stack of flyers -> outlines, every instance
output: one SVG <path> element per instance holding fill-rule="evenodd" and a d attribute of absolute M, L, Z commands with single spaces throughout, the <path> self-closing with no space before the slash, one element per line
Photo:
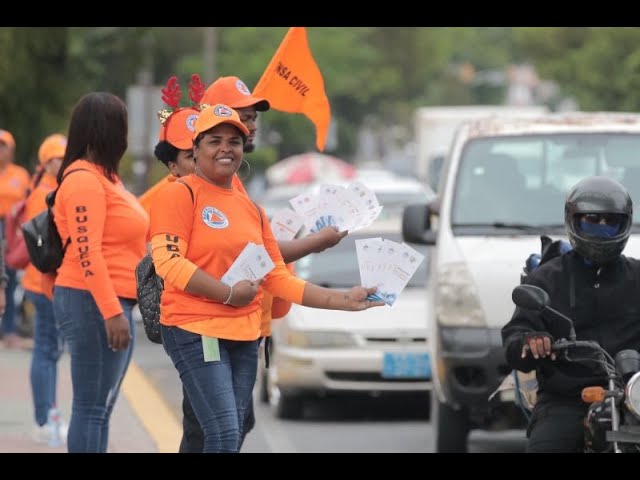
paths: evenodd
<path fill-rule="evenodd" d="M 267 275 L 275 266 L 264 246 L 265 245 L 259 245 L 249 242 L 220 280 L 227 285 L 232 286 L 238 282 L 244 280 L 254 281 Z"/>
<path fill-rule="evenodd" d="M 392 306 L 424 259 L 424 256 L 408 245 L 377 237 L 355 241 L 362 287 L 377 287 L 376 294 L 370 295 L 369 300 L 381 300 Z"/>
<path fill-rule="evenodd" d="M 303 219 L 304 225 L 313 233 L 327 226 L 335 226 L 341 231 L 347 230 L 352 232 L 368 226 L 380 215 L 382 209 L 374 193 L 360 182 L 355 182 L 346 187 L 335 185 L 321 185 L 319 193 L 315 195 L 311 194 L 302 194 L 292 198 L 290 202 L 293 208 Z"/>
<path fill-rule="evenodd" d="M 273 233 L 277 241 L 283 240 L 287 241 L 294 238 L 304 223 L 304 217 L 289 208 L 285 208 L 274 213 L 270 222 Z"/>

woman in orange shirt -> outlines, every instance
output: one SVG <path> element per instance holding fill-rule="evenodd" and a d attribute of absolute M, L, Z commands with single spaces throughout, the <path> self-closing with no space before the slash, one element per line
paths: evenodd
<path fill-rule="evenodd" d="M 265 213 L 246 196 L 233 187 L 233 178 L 243 159 L 243 144 L 249 132 L 235 111 L 225 104 L 203 108 L 196 122 L 194 136 L 195 174 L 168 185 L 159 192 L 152 206 L 151 242 L 153 258 L 157 273 L 164 279 L 165 287 L 162 295 L 161 316 L 163 346 L 176 367 L 205 436 L 204 452 L 237 452 L 244 419 L 256 378 L 258 342 L 260 336 L 262 288 L 281 298 L 310 307 L 339 310 L 363 310 L 384 303 L 367 300 L 367 295 L 375 292 L 375 288 L 354 287 L 347 292 L 313 285 L 293 276 L 285 266 Z M 264 277 L 240 281 L 228 287 L 220 279 L 249 242 L 264 246 L 276 267 Z"/>
<path fill-rule="evenodd" d="M 44 294 L 42 274 L 30 263 L 25 269 L 22 284 L 26 298 L 35 306 L 34 333 L 34 345 L 31 362 L 30 377 L 34 409 L 35 424 L 32 436 L 37 443 L 47 443 L 50 439 L 51 432 L 47 424 L 49 410 L 56 405 L 57 374 L 57 364 L 63 349 L 62 337 L 55 321 L 52 301 Z M 35 177 L 37 183 L 29 195 L 25 205 L 25 219 L 29 220 L 46 209 L 46 195 L 57 187 L 57 177 L 65 152 L 67 141 L 65 135 L 55 134 L 47 137 L 39 147 L 38 157 L 41 170 Z M 67 426 L 60 420 L 61 437 L 66 438 Z"/>
<path fill-rule="evenodd" d="M 54 206 L 55 222 L 64 245 L 69 242 L 55 281 L 53 301 L 54 312 L 70 351 L 73 392 L 73 405 L 67 440 L 68 452 L 107 452 L 109 420 L 131 357 L 134 343 L 131 310 L 136 302 L 135 266 L 146 253 L 146 239 L 149 223 L 148 216 L 133 194 L 126 190 L 118 175 L 119 162 L 127 148 L 127 110 L 123 101 L 110 93 L 96 92 L 83 96 L 73 110 L 68 135 L 68 144 L 58 178 L 59 187 Z"/>

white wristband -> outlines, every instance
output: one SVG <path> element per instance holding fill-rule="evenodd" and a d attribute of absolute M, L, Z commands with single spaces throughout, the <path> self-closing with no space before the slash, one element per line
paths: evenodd
<path fill-rule="evenodd" d="M 225 305 L 229 305 L 232 299 L 233 291 L 233 286 L 230 286 L 230 290 L 229 294 L 227 298 L 223 303 Z"/>

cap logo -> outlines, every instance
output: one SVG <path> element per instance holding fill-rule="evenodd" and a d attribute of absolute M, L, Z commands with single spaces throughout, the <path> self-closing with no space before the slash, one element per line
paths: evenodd
<path fill-rule="evenodd" d="M 185 124 L 186 122 L 186 127 L 189 131 L 194 132 L 195 132 L 195 124 L 198 118 L 198 114 L 192 114 L 187 117 Z"/>
<path fill-rule="evenodd" d="M 252 94 L 246 85 L 242 80 L 238 79 L 236 82 L 236 87 L 238 91 L 244 95 L 248 96 Z"/>
<path fill-rule="evenodd" d="M 213 109 L 213 114 L 219 117 L 231 117 L 233 113 L 232 112 L 230 108 L 225 105 L 218 105 Z"/>

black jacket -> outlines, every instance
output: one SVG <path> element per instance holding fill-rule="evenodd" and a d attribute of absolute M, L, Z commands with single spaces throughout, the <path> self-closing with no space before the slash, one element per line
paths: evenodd
<path fill-rule="evenodd" d="M 525 282 L 542 288 L 549 294 L 552 307 L 573 320 L 577 340 L 596 340 L 613 358 L 621 349 L 640 349 L 640 261 L 622 256 L 614 262 L 601 268 L 585 265 L 583 258 L 573 251 L 567 254 L 548 261 L 532 272 Z M 565 322 L 544 320 L 539 312 L 516 308 L 511 320 L 502 328 L 502 337 L 507 361 L 512 368 L 525 372 L 537 369 L 539 393 L 579 398 L 582 388 L 591 385 L 606 385 L 605 380 L 592 364 L 572 363 L 548 358 L 536 360 L 529 354 L 524 358 L 520 358 L 525 334 L 536 332 L 549 332 L 555 339 L 568 338 L 568 326 Z"/>

